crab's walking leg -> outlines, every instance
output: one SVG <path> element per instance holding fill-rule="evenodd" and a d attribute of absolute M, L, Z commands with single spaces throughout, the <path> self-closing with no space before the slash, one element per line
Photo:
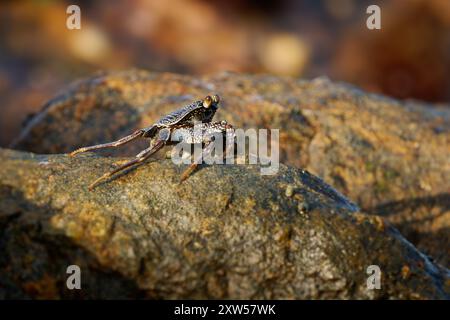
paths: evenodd
<path fill-rule="evenodd" d="M 114 174 L 127 168 L 133 165 L 141 162 L 145 160 L 156 152 L 162 148 L 169 139 L 171 133 L 169 129 L 164 129 L 160 131 L 159 136 L 155 143 L 148 148 L 142 151 L 137 155 L 135 159 L 128 162 L 110 172 L 105 174 L 93 182 L 88 188 L 91 190 L 102 180 L 110 177 Z M 141 130 L 141 134 L 146 132 Z M 133 139 L 135 138 L 130 138 Z"/>
<path fill-rule="evenodd" d="M 136 139 L 140 137 L 146 132 L 141 129 L 136 131 L 131 134 L 120 139 L 119 140 L 108 143 L 100 144 L 87 147 L 80 148 L 70 153 L 69 156 L 75 156 L 76 154 L 85 152 L 104 148 L 115 147 L 122 145 L 123 145 Z"/>
<path fill-rule="evenodd" d="M 224 156 L 234 156 L 235 153 L 231 154 L 234 149 L 234 143 L 235 135 L 234 130 L 232 126 L 223 121 L 221 122 L 211 123 L 205 124 L 206 130 L 210 129 L 210 132 L 217 132 L 218 129 L 225 135 L 226 141 L 226 146 Z M 202 152 L 194 161 L 183 173 L 179 181 L 182 182 L 187 179 L 190 175 L 197 167 L 201 160 L 211 152 L 214 146 L 214 140 L 211 140 L 211 136 L 205 135 L 207 136 L 203 136 L 205 144 L 205 146 Z"/>
<path fill-rule="evenodd" d="M 167 140 L 158 140 L 154 145 L 142 151 L 132 160 L 105 174 L 96 180 L 91 184 L 88 186 L 89 190 L 91 190 L 101 181 L 110 177 L 116 173 L 121 171 L 129 167 L 142 162 L 148 158 L 159 150 L 165 145 L 166 141 Z"/>
<path fill-rule="evenodd" d="M 188 178 L 192 172 L 196 169 L 198 165 L 205 156 L 213 150 L 214 145 L 215 144 L 210 141 L 205 146 L 202 152 L 198 157 L 199 158 L 194 159 L 193 163 L 182 173 L 180 180 L 180 182 L 182 182 Z"/>

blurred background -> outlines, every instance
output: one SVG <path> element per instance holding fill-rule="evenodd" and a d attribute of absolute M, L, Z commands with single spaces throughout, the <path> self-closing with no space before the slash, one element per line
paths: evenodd
<path fill-rule="evenodd" d="M 23 123 L 46 102 L 74 80 L 89 76 L 96 71 L 135 68 L 193 74 L 213 73 L 226 70 L 230 71 L 273 74 L 309 78 L 325 75 L 333 80 L 350 82 L 368 91 L 386 94 L 401 99 L 410 98 L 433 102 L 450 102 L 450 0 L 394 0 L 390 1 L 360 0 L 230 0 L 226 1 L 208 0 L 54 1 L 42 1 L 1 1 L 0 9 L 0 146 L 7 146 L 20 130 Z M 368 30 L 366 26 L 366 9 L 371 3 L 381 6 L 382 30 Z M 81 6 L 81 30 L 67 30 L 66 25 L 66 9 L 71 3 Z"/>

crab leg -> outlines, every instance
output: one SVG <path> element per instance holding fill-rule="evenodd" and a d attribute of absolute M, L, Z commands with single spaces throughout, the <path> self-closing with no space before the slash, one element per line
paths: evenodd
<path fill-rule="evenodd" d="M 120 146 L 132 141 L 140 137 L 144 134 L 144 130 L 140 129 L 127 136 L 124 137 L 118 140 L 113 142 L 95 145 L 87 147 L 80 148 L 70 153 L 71 154 L 68 155 L 72 157 L 79 153 L 105 148 L 114 147 Z"/>
<path fill-rule="evenodd" d="M 101 181 L 110 177 L 116 173 L 120 172 L 129 167 L 142 162 L 148 158 L 163 147 L 166 141 L 167 140 L 158 140 L 154 145 L 142 151 L 132 160 L 105 174 L 96 180 L 91 184 L 89 185 L 88 189 L 91 190 Z"/>
<path fill-rule="evenodd" d="M 198 157 L 199 158 L 194 159 L 193 163 L 182 173 L 180 180 L 180 182 L 182 182 L 188 178 L 192 172 L 196 169 L 198 165 L 201 161 L 204 156 L 211 152 L 212 148 L 214 147 L 214 143 L 210 142 L 208 142 L 204 148 L 202 152 Z"/>

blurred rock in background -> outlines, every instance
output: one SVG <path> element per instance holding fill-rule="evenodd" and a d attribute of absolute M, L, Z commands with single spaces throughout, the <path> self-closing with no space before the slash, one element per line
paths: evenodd
<path fill-rule="evenodd" d="M 448 102 L 450 98 L 450 81 L 447 74 L 450 66 L 450 2 L 446 0 L 382 1 L 331 0 L 319 1 L 270 0 L 222 1 L 183 0 L 165 1 L 101 1 L 49 1 L 9 2 L 0 4 L 0 106 L 2 114 L 0 118 L 0 146 L 7 146 L 20 130 L 22 123 L 46 101 L 75 79 L 85 77 L 98 70 L 110 70 L 134 67 L 191 74 L 211 73 L 219 71 L 259 72 L 309 78 L 325 74 L 335 80 L 349 81 L 370 91 L 383 93 L 400 98 L 415 98 L 433 102 Z M 366 29 L 366 7 L 371 4 L 379 4 L 382 10 L 382 30 L 370 31 Z M 75 3 L 81 7 L 82 30 L 66 30 L 67 6 Z"/>

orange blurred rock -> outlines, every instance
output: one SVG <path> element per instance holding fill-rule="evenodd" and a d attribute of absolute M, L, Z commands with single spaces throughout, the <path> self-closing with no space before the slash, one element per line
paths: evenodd
<path fill-rule="evenodd" d="M 427 1 L 421 0 L 412 2 L 398 1 L 389 2 L 382 7 L 382 29 L 374 31 L 368 30 L 362 27 L 360 22 L 346 31 L 342 40 L 338 45 L 337 53 L 333 63 L 334 67 L 333 75 L 337 78 L 350 82 L 355 83 L 372 91 L 382 92 L 400 98 L 416 98 L 430 101 L 441 102 L 450 100 L 450 79 L 447 74 L 450 69 L 450 44 L 449 40 L 450 28 L 448 21 L 450 14 L 450 10 L 442 10 L 448 5 L 448 1 Z"/>

